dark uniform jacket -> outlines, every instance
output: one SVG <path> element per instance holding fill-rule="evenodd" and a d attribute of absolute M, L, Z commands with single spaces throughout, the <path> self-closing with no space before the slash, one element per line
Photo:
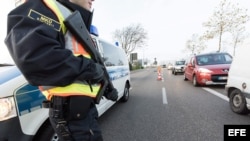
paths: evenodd
<path fill-rule="evenodd" d="M 8 20 L 7 35 L 5 42 L 12 57 L 17 66 L 21 71 L 30 84 L 35 85 L 62 86 L 68 85 L 69 84 L 76 80 L 80 80 L 89 79 L 96 74 L 93 61 L 82 56 L 75 57 L 70 50 L 65 49 L 64 35 L 63 35 L 62 31 L 58 31 L 60 25 L 59 21 L 54 13 L 44 4 L 42 0 L 30 0 L 11 11 L 8 15 Z M 67 7 L 73 11 L 76 10 L 80 11 L 83 19 L 88 29 L 90 28 L 93 13 L 65 0 L 58 0 L 62 3 Z M 35 19 L 42 17 L 46 19 L 42 22 Z M 53 28 L 50 24 L 52 23 L 43 23 L 47 21 L 52 21 L 54 26 Z"/>

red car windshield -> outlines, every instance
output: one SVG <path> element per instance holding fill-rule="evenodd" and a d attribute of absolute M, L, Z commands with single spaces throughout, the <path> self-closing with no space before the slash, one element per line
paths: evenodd
<path fill-rule="evenodd" d="M 224 64 L 231 64 L 232 60 L 232 59 L 231 55 L 223 53 L 224 54 L 208 54 L 204 55 L 196 56 L 197 64 L 201 66 L 205 65 L 209 65 Z"/>

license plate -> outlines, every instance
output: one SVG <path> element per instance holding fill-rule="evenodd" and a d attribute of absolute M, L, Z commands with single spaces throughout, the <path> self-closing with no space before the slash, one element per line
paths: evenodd
<path fill-rule="evenodd" d="M 226 76 L 222 77 L 217 78 L 220 80 L 227 80 L 228 77 Z"/>

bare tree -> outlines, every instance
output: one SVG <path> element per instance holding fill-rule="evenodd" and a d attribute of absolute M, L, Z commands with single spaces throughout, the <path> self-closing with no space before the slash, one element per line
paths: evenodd
<path fill-rule="evenodd" d="M 207 22 L 203 23 L 203 26 L 207 27 L 207 32 L 206 30 L 205 37 L 208 39 L 212 39 L 216 37 L 217 36 L 219 36 L 219 40 L 218 51 L 220 52 L 221 50 L 222 36 L 224 32 L 234 33 L 234 37 L 235 36 L 237 37 L 233 39 L 238 41 L 234 41 L 234 43 L 237 43 L 239 41 L 238 35 L 241 35 L 238 33 L 242 33 L 242 29 L 240 32 L 239 27 L 243 27 L 244 24 L 248 21 L 248 17 L 246 13 L 246 10 L 244 9 L 239 8 L 239 5 L 233 4 L 229 2 L 226 1 L 228 0 L 222 0 L 219 5 L 219 7 L 216 7 L 214 12 L 212 16 Z"/>
<path fill-rule="evenodd" d="M 233 30 L 231 32 L 232 36 L 232 40 L 231 44 L 233 45 L 233 56 L 235 55 L 235 51 L 238 43 L 240 43 L 244 41 L 244 40 L 248 35 L 243 33 L 245 33 L 245 27 L 243 26 L 239 26 L 237 27 Z"/>
<path fill-rule="evenodd" d="M 236 17 L 232 19 L 232 24 L 230 30 L 231 35 L 232 33 L 232 39 L 233 51 L 233 55 L 235 55 L 235 50 L 237 46 L 237 44 L 243 42 L 243 41 L 247 36 L 246 32 L 244 31 L 246 30 L 245 27 L 245 23 L 249 21 L 249 16 L 245 13 L 247 13 L 247 9 L 244 9 L 236 8 L 235 11 L 236 9 L 235 13 L 239 16 L 233 16 Z M 238 3 L 236 7 L 240 7 L 238 5 Z"/>
<path fill-rule="evenodd" d="M 115 30 L 115 32 L 113 34 L 113 38 L 120 43 L 122 47 L 125 51 L 127 55 L 128 55 L 136 49 L 134 48 L 144 47 L 146 45 L 147 33 L 144 28 L 143 28 L 141 24 L 137 24 L 137 25 L 132 24 L 132 25 L 126 27 L 121 30 Z"/>
<path fill-rule="evenodd" d="M 202 36 L 200 36 L 197 34 L 193 34 L 190 40 L 187 40 L 186 45 L 186 49 L 192 53 L 190 54 L 198 54 L 206 48 L 206 45 L 204 40 Z"/>

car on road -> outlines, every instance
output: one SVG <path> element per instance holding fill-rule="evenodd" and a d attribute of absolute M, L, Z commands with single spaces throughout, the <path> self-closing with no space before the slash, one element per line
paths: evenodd
<path fill-rule="evenodd" d="M 167 66 L 168 71 L 169 70 L 172 70 L 173 66 L 172 63 L 169 63 Z"/>
<path fill-rule="evenodd" d="M 227 82 L 228 74 L 233 57 L 229 53 L 219 52 L 215 52 L 213 53 L 207 53 L 196 55 L 191 56 L 187 61 L 186 66 L 184 70 L 184 81 L 191 80 L 194 86 L 215 85 L 225 85 Z"/>
<path fill-rule="evenodd" d="M 173 66 L 172 69 L 172 74 L 177 75 L 179 73 L 184 73 L 185 61 L 186 60 L 179 60 L 175 61 Z"/>
<path fill-rule="evenodd" d="M 250 58 L 249 54 L 250 50 L 249 45 L 250 47 L 250 41 L 246 41 L 237 51 L 230 68 L 228 79 L 225 89 L 228 97 L 229 97 L 229 104 L 232 111 L 238 114 L 246 114 L 250 113 L 250 65 L 250 61 L 249 63 Z"/>

